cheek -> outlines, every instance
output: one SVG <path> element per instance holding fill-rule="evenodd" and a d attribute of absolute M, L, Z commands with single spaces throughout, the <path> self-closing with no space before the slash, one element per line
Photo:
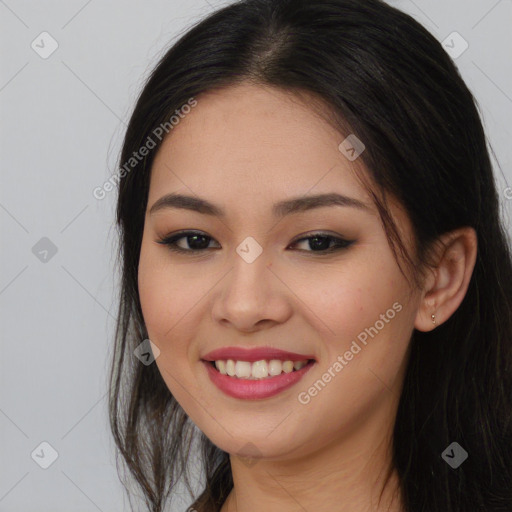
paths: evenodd
<path fill-rule="evenodd" d="M 164 310 L 167 304 L 162 295 L 165 289 L 165 282 L 162 283 L 162 274 L 158 269 L 158 262 L 152 257 L 151 252 L 148 250 L 143 241 L 138 270 L 138 288 L 140 301 L 145 323 L 151 338 L 158 327 L 157 319 L 165 319 Z"/>
<path fill-rule="evenodd" d="M 340 428 L 351 428 L 361 418 L 372 413 L 389 394 L 389 390 L 399 389 L 394 384 L 401 380 L 414 317 L 413 310 L 407 300 L 409 289 L 404 277 L 389 261 L 371 265 L 365 264 L 360 267 L 353 266 L 342 273 L 330 272 L 325 274 L 331 277 L 317 281 L 318 285 L 308 291 L 304 288 L 301 292 L 309 297 L 307 303 L 315 313 L 310 319 L 322 339 L 320 359 L 321 363 L 315 376 L 305 380 L 302 388 L 301 403 L 309 402 L 306 409 L 310 415 L 329 419 L 325 423 L 326 435 L 337 436 Z"/>
<path fill-rule="evenodd" d="M 192 390 L 193 383 L 188 358 L 188 338 L 194 331 L 191 324 L 193 317 L 190 313 L 198 300 L 194 291 L 186 283 L 187 279 L 169 265 L 159 252 L 151 248 L 142 247 L 138 273 L 139 296 L 145 324 L 149 338 L 159 349 L 160 353 L 155 362 L 169 390 L 178 401 L 185 405 L 189 404 L 190 396 L 184 389 Z M 194 394 L 199 392 L 195 389 Z"/>
<path fill-rule="evenodd" d="M 180 266 L 173 263 L 164 249 L 142 245 L 138 274 L 138 282 L 140 302 L 144 320 L 150 339 L 160 348 L 163 360 L 169 357 L 186 359 L 188 355 L 187 348 L 190 339 L 194 337 L 200 318 L 207 318 L 207 303 L 205 299 L 212 286 L 212 281 L 219 278 L 213 271 L 207 279 L 208 273 L 198 273 L 192 265 Z"/>
<path fill-rule="evenodd" d="M 295 276 L 294 291 L 305 305 L 304 312 L 323 335 L 334 340 L 346 340 L 353 337 L 366 328 L 371 326 L 398 301 L 403 307 L 408 290 L 407 283 L 391 258 L 381 256 L 380 260 L 376 259 L 372 261 L 354 259 L 346 264 L 330 265 L 317 270 L 313 282 L 310 275 L 299 279 Z M 391 310 L 389 316 L 394 316 L 395 311 Z"/>
<path fill-rule="evenodd" d="M 366 261 L 353 262 L 341 271 L 335 271 L 331 268 L 318 275 L 315 287 L 303 288 L 298 294 L 309 299 L 303 301 L 310 307 L 303 310 L 322 338 L 321 350 L 322 372 L 330 372 L 339 376 L 338 382 L 329 389 L 334 400 L 336 393 L 349 391 L 355 403 L 363 404 L 374 393 L 382 392 L 382 385 L 378 379 L 391 384 L 399 375 L 411 335 L 414 315 L 408 301 L 409 285 L 394 262 L 394 258 L 382 255 L 379 261 L 376 257 L 373 264 Z M 309 308 L 314 314 L 308 313 Z"/>
<path fill-rule="evenodd" d="M 143 241 L 138 271 L 138 284 L 140 301 L 145 323 L 151 340 L 156 343 L 165 339 L 165 335 L 177 321 L 185 305 L 183 298 L 183 292 L 178 294 L 181 286 L 179 277 L 162 257 L 159 250 L 149 246 Z"/>

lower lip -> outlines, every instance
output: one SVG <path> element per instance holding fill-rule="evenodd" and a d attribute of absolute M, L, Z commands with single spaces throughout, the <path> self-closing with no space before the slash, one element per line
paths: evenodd
<path fill-rule="evenodd" d="M 205 365 L 211 380 L 218 388 L 226 394 L 235 398 L 253 400 L 258 399 L 262 399 L 274 396 L 292 386 L 302 379 L 307 372 L 313 367 L 316 361 L 312 361 L 299 370 L 293 371 L 289 373 L 282 373 L 278 376 L 259 380 L 254 380 L 232 377 L 222 374 L 207 361 L 202 361 Z"/>

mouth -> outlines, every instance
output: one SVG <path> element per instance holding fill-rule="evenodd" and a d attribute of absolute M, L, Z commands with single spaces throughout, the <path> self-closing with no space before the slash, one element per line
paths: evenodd
<path fill-rule="evenodd" d="M 308 359 L 292 361 L 293 360 L 280 360 L 276 359 L 253 361 L 255 362 L 229 359 L 225 360 L 220 359 L 215 361 L 201 360 L 207 364 L 218 373 L 236 379 L 251 380 L 256 381 L 272 379 L 281 375 L 297 372 L 303 368 L 313 365 L 316 361 L 315 359 Z"/>
<path fill-rule="evenodd" d="M 294 361 L 286 360 L 262 360 L 251 362 L 246 361 L 222 360 L 211 361 L 201 360 L 212 383 L 227 396 L 239 399 L 248 400 L 266 399 L 275 396 L 299 382 L 316 363 L 314 359 Z"/>

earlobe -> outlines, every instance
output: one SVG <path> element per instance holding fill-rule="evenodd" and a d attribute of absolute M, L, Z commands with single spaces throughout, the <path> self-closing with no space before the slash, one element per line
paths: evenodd
<path fill-rule="evenodd" d="M 430 278 L 426 281 L 422 299 L 419 306 L 414 326 L 418 330 L 426 332 L 431 331 L 448 319 L 455 312 L 462 302 L 467 291 L 475 265 L 477 253 L 477 236 L 475 230 L 470 227 L 464 227 L 445 234 L 440 237 L 435 266 L 432 270 Z"/>
<path fill-rule="evenodd" d="M 424 295 L 416 316 L 414 327 L 418 330 L 425 332 L 435 329 L 440 324 L 435 297 L 435 280 L 434 286 Z M 425 289 L 429 290 L 429 288 Z"/>

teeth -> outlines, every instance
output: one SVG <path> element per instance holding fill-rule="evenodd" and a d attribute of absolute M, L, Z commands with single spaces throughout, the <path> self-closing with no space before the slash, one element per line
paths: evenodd
<path fill-rule="evenodd" d="M 285 361 L 277 360 L 262 360 L 253 362 L 241 361 L 235 361 L 230 359 L 226 361 L 222 360 L 215 361 L 215 366 L 221 374 L 244 379 L 257 380 L 280 375 L 282 372 L 289 373 L 295 370 L 299 370 L 307 364 L 309 360 L 297 361 L 294 362 L 290 360 Z"/>

